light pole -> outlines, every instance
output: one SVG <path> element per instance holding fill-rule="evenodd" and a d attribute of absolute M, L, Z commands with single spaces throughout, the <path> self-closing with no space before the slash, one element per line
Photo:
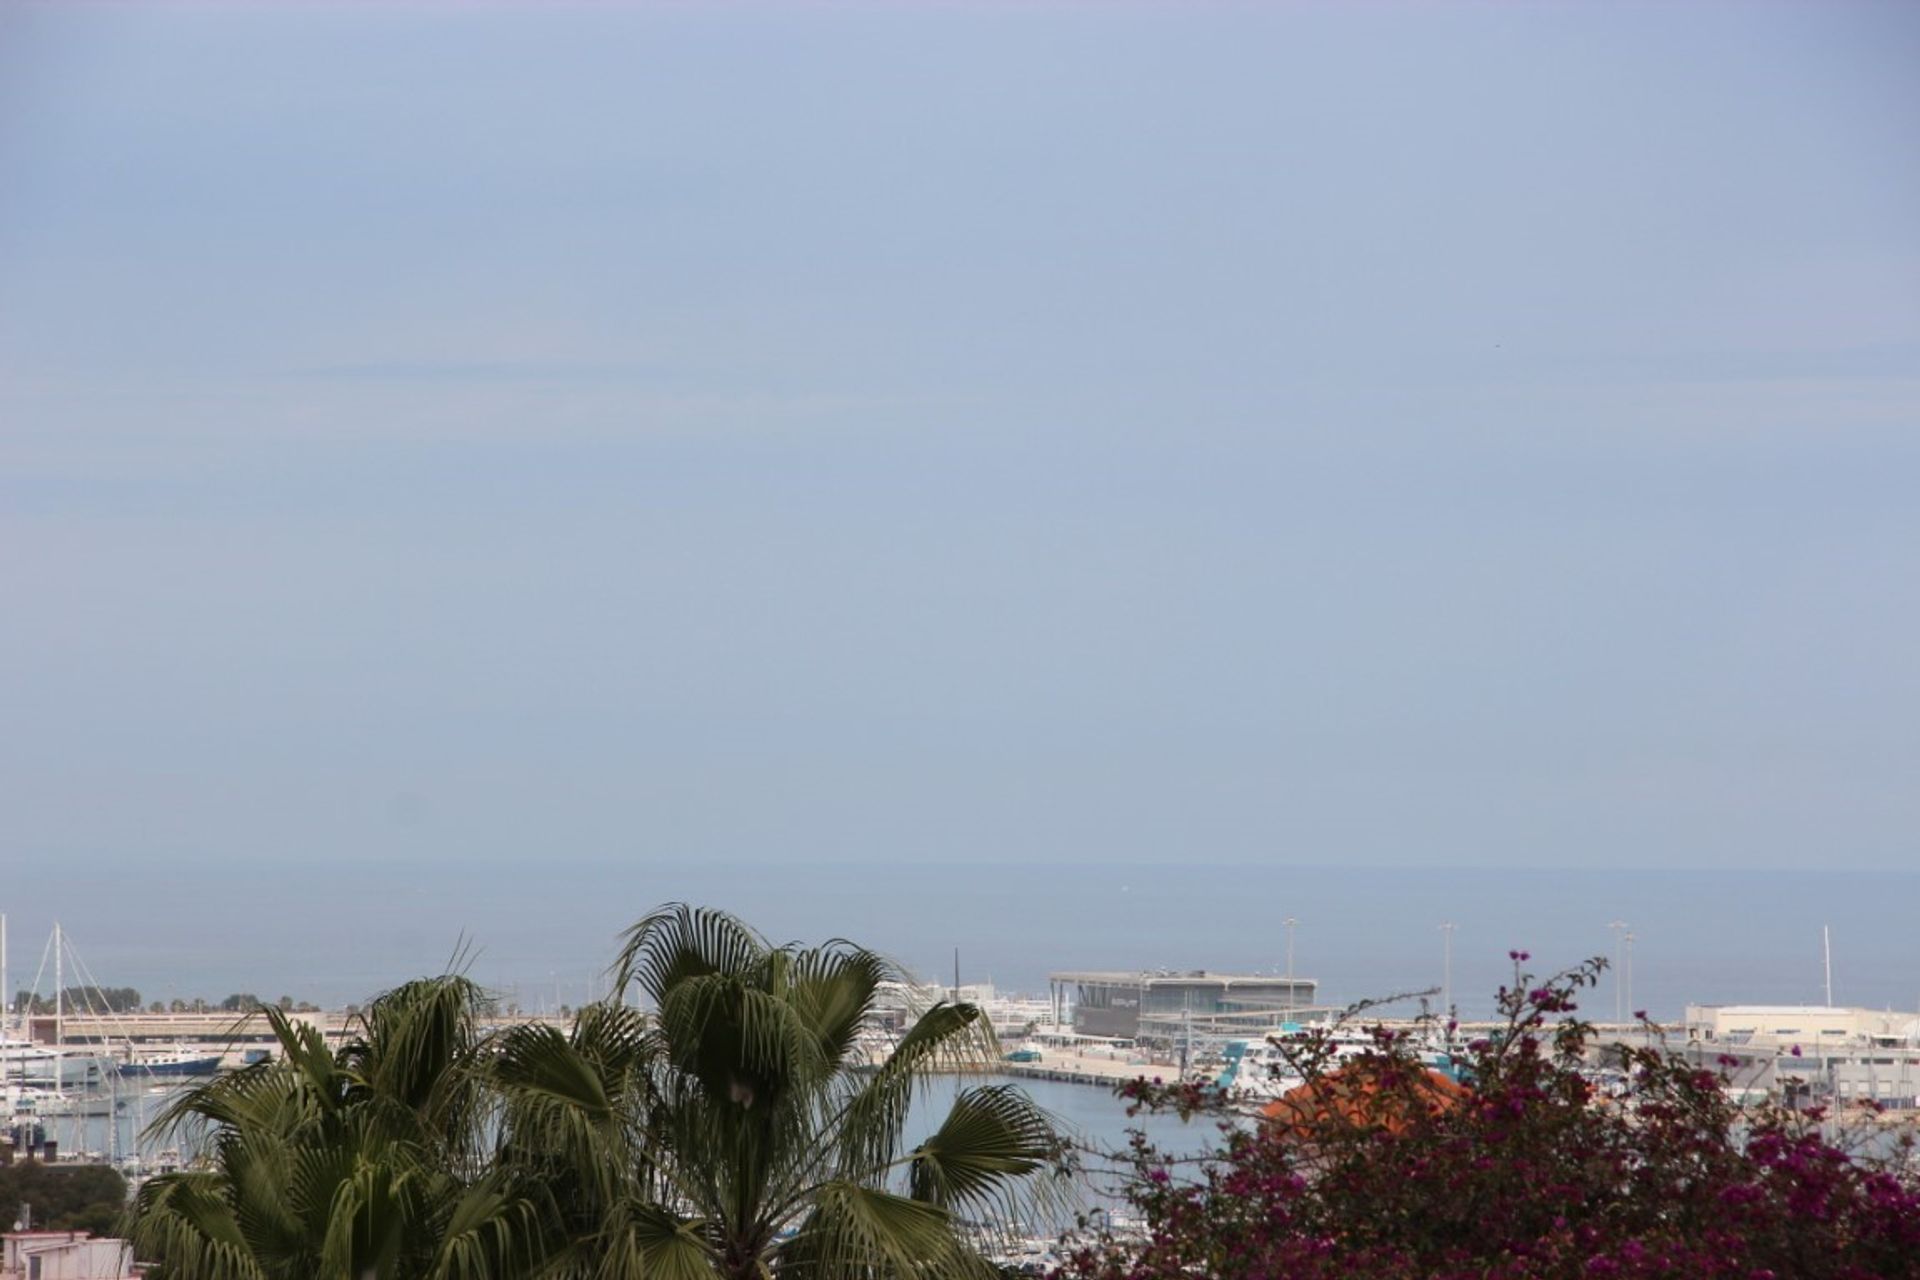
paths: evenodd
<path fill-rule="evenodd" d="M 1623 977 L 1623 935 L 1630 927 L 1625 921 L 1615 920 L 1607 926 L 1615 935 L 1615 976 L 1616 1026 L 1624 1022 L 1622 981 Z"/>
<path fill-rule="evenodd" d="M 1298 922 L 1296 918 L 1289 916 L 1282 921 L 1286 931 L 1286 975 L 1287 1009 L 1290 1014 L 1296 1005 L 1296 994 L 1294 984 L 1294 938 L 1295 928 Z"/>
<path fill-rule="evenodd" d="M 1625 946 L 1623 972 L 1626 996 L 1625 1005 L 1630 1016 L 1634 1010 L 1632 989 L 1633 973 L 1633 946 L 1636 934 L 1628 930 L 1623 937 Z"/>
<path fill-rule="evenodd" d="M 1453 922 L 1447 921 L 1438 926 L 1443 934 L 1443 965 L 1442 1016 L 1450 1020 L 1452 1016 L 1451 987 L 1451 940 L 1455 926 Z"/>

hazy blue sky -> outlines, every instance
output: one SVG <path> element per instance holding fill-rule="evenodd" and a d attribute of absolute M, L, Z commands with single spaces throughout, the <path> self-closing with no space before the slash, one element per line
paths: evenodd
<path fill-rule="evenodd" d="M 1920 6 L 1811 5 L 613 7 L 0 7 L 0 863 L 233 865 L 380 859 L 526 865 L 541 854 L 651 862 L 844 860 L 1908 868 L 1920 848 Z"/>

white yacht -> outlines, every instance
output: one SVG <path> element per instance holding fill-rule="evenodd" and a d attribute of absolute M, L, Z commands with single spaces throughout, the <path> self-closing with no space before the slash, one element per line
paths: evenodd
<path fill-rule="evenodd" d="M 1322 1074 L 1338 1069 L 1344 1061 L 1380 1051 L 1372 1034 L 1355 1029 L 1329 1026 L 1306 1027 L 1287 1022 L 1274 1034 L 1262 1040 L 1229 1041 L 1224 1048 L 1224 1067 L 1214 1084 L 1233 1101 L 1269 1102 L 1304 1083 L 1306 1070 L 1316 1065 Z M 1417 1050 L 1421 1064 L 1452 1077 L 1457 1073 L 1450 1055 L 1435 1045 Z"/>

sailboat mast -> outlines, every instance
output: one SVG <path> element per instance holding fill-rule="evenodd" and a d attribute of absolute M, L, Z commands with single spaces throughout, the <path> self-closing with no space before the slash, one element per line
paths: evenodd
<path fill-rule="evenodd" d="M 56 921 L 54 928 L 54 948 L 56 997 L 55 1002 L 55 1092 L 63 1091 L 64 1086 L 64 1060 L 61 1052 L 64 1042 L 63 961 L 63 946 L 60 924 Z"/>

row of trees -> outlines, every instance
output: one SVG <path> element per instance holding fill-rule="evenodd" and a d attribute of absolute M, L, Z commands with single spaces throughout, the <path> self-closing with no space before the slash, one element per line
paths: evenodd
<path fill-rule="evenodd" d="M 22 1222 L 36 1229 L 81 1231 L 108 1235 L 118 1223 L 128 1198 L 126 1178 L 110 1166 L 88 1163 L 46 1163 L 36 1160 L 20 1160 L 0 1167 L 0 1227 Z"/>
<path fill-rule="evenodd" d="M 63 989 L 61 995 L 67 1008 L 75 1010 L 91 1010 L 117 1013 L 136 1012 L 141 1008 L 141 992 L 129 987 L 74 986 Z M 51 1014 L 55 1009 L 54 996 L 44 996 L 21 989 L 14 996 L 11 1006 L 12 1013 Z"/>
<path fill-rule="evenodd" d="M 61 994 L 64 1007 L 71 1011 L 118 1013 L 142 1012 L 142 995 L 136 988 L 77 986 L 64 989 Z M 156 1000 L 146 1004 L 144 1011 L 153 1014 L 169 1013 L 254 1012 L 266 1007 L 266 1002 L 253 993 L 233 993 L 215 1003 L 203 998 Z M 11 1005 L 13 1014 L 50 1015 L 57 1009 L 54 997 L 23 990 L 17 992 Z M 273 1006 L 287 1012 L 318 1012 L 318 1006 L 307 1002 L 297 1002 L 290 995 L 281 995 Z"/>
<path fill-rule="evenodd" d="M 373 1002 L 348 1045 L 330 1052 L 316 1031 L 269 1009 L 280 1056 L 191 1090 L 158 1123 L 202 1127 L 208 1167 L 152 1179 L 140 1189 L 130 1216 L 135 1248 L 170 1280 L 485 1280 L 509 1276 L 762 1280 L 772 1277 L 980 1276 L 988 1271 L 965 1224 L 1052 1189 L 1063 1148 L 1048 1120 L 1020 1091 L 993 1082 L 959 1090 L 941 1125 L 919 1143 L 906 1144 L 908 1108 L 934 1071 L 990 1060 L 992 1031 L 973 1005 L 940 1003 L 920 1016 L 877 1068 L 862 1070 L 855 1043 L 884 983 L 900 976 L 885 959 L 849 943 L 773 946 L 730 915 L 670 905 L 627 933 L 613 991 L 637 984 L 658 1011 L 647 1016 L 613 1003 L 584 1008 L 567 1031 L 535 1024 L 482 1035 L 483 993 L 461 976 L 415 981 Z"/>

